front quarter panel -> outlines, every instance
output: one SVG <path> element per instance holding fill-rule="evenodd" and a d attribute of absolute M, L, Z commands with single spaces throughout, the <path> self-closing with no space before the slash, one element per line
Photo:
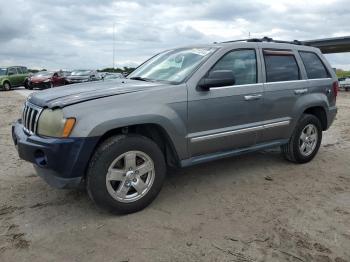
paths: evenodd
<path fill-rule="evenodd" d="M 165 130 L 170 138 L 175 148 L 180 159 L 187 158 L 187 143 L 186 139 L 187 129 L 186 125 L 187 117 L 187 86 L 184 84 L 180 85 L 169 85 L 131 93 L 112 96 L 88 101 L 63 108 L 65 117 L 76 117 L 77 121 L 72 133 L 71 137 L 101 137 L 107 132 L 114 129 L 122 127 L 140 124 L 157 124 Z"/>
<path fill-rule="evenodd" d="M 4 83 L 7 79 L 9 82 L 9 79 L 5 76 L 1 77 L 0 78 L 0 86 L 3 86 Z"/>

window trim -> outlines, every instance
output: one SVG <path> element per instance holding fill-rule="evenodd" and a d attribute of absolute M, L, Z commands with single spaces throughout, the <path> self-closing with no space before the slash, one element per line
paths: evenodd
<path fill-rule="evenodd" d="M 312 51 L 310 51 L 298 50 L 298 53 L 305 69 L 306 76 L 308 80 L 320 79 L 324 79 L 331 78 L 331 75 L 328 69 L 325 65 L 323 61 L 318 54 Z M 309 53 L 313 54 L 318 58 L 325 70 L 327 74 L 327 77 L 325 77 L 319 78 L 321 77 L 315 78 L 309 78 L 305 63 L 302 57 L 301 53 Z"/>
<path fill-rule="evenodd" d="M 265 83 L 285 82 L 296 81 L 304 80 L 302 78 L 301 70 L 295 54 L 292 49 L 276 49 L 264 48 L 263 50 L 262 48 L 262 53 L 264 62 L 265 72 Z M 265 55 L 272 56 L 292 56 L 294 59 L 298 69 L 298 79 L 289 80 L 275 81 L 268 81 L 267 76 L 267 67 L 266 62 Z"/>
<path fill-rule="evenodd" d="M 209 73 L 223 57 L 232 52 L 239 51 L 250 50 L 254 51 L 255 55 L 256 65 L 255 67 L 256 71 L 255 83 L 243 84 L 236 84 L 231 86 L 215 87 L 215 90 L 231 87 L 251 85 L 259 84 L 258 79 L 259 81 L 258 74 L 259 74 L 258 65 L 257 48 L 251 47 L 253 48 L 242 48 L 232 49 L 228 51 L 218 58 L 217 60 L 207 71 L 201 78 L 199 81 L 203 78 L 207 76 L 208 76 Z"/>

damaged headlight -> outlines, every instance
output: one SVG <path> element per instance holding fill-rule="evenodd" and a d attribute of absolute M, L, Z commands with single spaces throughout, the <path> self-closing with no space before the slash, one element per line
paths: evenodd
<path fill-rule="evenodd" d="M 44 109 L 39 118 L 37 131 L 38 135 L 53 137 L 68 137 L 73 129 L 74 126 L 76 121 L 75 118 L 65 118 L 61 109 Z"/>

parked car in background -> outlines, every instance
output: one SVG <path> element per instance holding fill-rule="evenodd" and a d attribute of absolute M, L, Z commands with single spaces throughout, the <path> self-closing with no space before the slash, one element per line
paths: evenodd
<path fill-rule="evenodd" d="M 27 68 L 23 66 L 12 66 L 10 67 L 0 67 L 0 89 L 6 90 L 7 91 L 14 87 L 23 86 L 27 86 L 28 84 L 28 78 L 29 74 Z"/>
<path fill-rule="evenodd" d="M 33 88 L 44 89 L 51 88 L 64 85 L 66 84 L 66 79 L 62 74 L 60 71 L 56 72 L 52 71 L 42 71 L 35 74 L 29 78 L 28 85 L 28 89 L 32 90 Z"/>
<path fill-rule="evenodd" d="M 350 78 L 340 78 L 338 79 L 339 81 L 339 85 L 340 89 L 342 89 L 346 91 L 349 91 L 350 89 Z"/>
<path fill-rule="evenodd" d="M 60 70 L 61 74 L 65 77 L 66 77 L 70 76 L 72 72 L 70 71 L 64 70 Z"/>
<path fill-rule="evenodd" d="M 71 84 L 75 83 L 79 83 L 93 81 L 99 80 L 98 74 L 96 70 L 73 70 L 70 75 L 66 77 L 67 83 Z"/>
<path fill-rule="evenodd" d="M 123 74 L 119 73 L 112 73 L 106 72 L 108 73 L 103 73 L 101 76 L 103 80 L 114 79 L 118 79 L 125 78 Z"/>

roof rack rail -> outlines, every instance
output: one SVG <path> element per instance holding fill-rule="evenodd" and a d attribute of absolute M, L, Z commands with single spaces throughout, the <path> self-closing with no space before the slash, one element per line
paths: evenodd
<path fill-rule="evenodd" d="M 240 42 L 244 41 L 249 42 L 267 42 L 282 43 L 291 44 L 300 45 L 304 45 L 304 43 L 298 40 L 288 41 L 279 40 L 275 40 L 272 38 L 266 36 L 262 38 L 254 38 L 244 39 L 228 41 L 220 42 L 223 43 L 227 43 Z"/>

